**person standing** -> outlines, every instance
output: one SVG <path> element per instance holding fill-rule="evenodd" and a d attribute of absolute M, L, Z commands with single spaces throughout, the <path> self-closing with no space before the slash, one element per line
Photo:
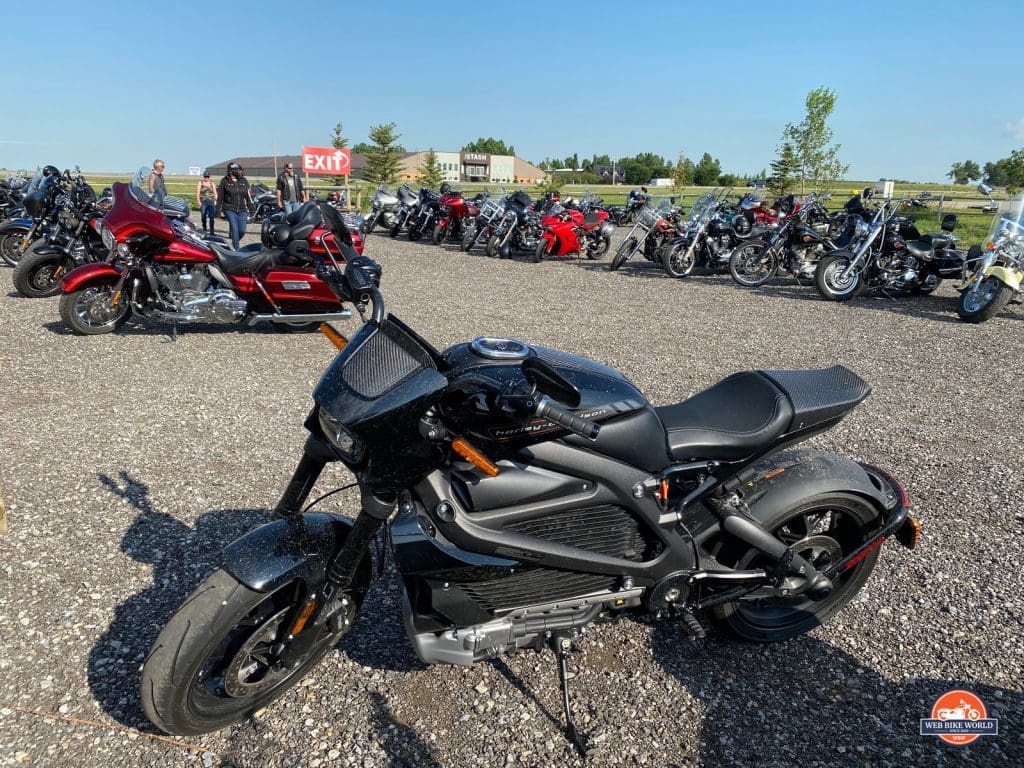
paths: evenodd
<path fill-rule="evenodd" d="M 149 177 L 149 192 L 153 195 L 154 201 L 157 205 L 161 205 L 167 194 L 166 186 L 163 174 L 165 166 L 164 162 L 157 158 L 153 163 L 153 169 Z"/>
<path fill-rule="evenodd" d="M 196 198 L 201 214 L 202 228 L 211 236 L 215 234 L 214 230 L 217 196 L 217 186 L 212 182 L 210 170 L 206 170 L 202 178 L 197 184 Z"/>
<path fill-rule="evenodd" d="M 238 163 L 232 162 L 228 164 L 226 174 L 220 183 L 217 192 L 217 213 L 224 212 L 228 218 L 230 234 L 234 250 L 238 250 L 240 246 L 240 240 L 246 233 L 248 213 L 253 207 L 249 185 L 242 173 L 242 169 Z"/>
<path fill-rule="evenodd" d="M 278 177 L 276 185 L 277 207 L 286 213 L 290 213 L 295 210 L 308 199 L 300 179 L 294 172 L 293 164 L 289 162 L 284 165 L 283 171 Z"/>

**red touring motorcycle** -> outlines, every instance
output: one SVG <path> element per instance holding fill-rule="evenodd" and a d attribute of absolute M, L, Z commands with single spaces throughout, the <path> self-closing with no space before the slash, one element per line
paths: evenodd
<path fill-rule="evenodd" d="M 432 240 L 435 246 L 445 241 L 461 242 L 467 225 L 480 214 L 479 205 L 488 197 L 487 193 L 481 193 L 469 201 L 465 200 L 462 193 L 449 190 L 445 195 L 443 188 L 439 204 L 440 211 L 432 233 Z"/>
<path fill-rule="evenodd" d="M 593 210 L 585 214 L 578 210 L 566 209 L 556 203 L 550 207 L 541 221 L 543 231 L 534 253 L 533 262 L 540 262 L 546 258 L 580 254 L 591 260 L 598 258 L 608 251 L 614 226 L 609 220 L 609 214 L 604 211 Z"/>
<path fill-rule="evenodd" d="M 62 276 L 61 320 L 75 333 L 86 335 L 109 333 L 123 325 L 132 314 L 172 321 L 176 330 L 178 322 L 271 322 L 282 331 L 307 331 L 318 327 L 321 322 L 346 318 L 351 314 L 315 272 L 327 260 L 334 269 L 340 269 L 334 256 L 342 253 L 336 241 L 352 246 L 351 236 L 345 224 L 329 229 L 321 226 L 324 217 L 315 202 L 306 203 L 273 230 L 274 248 L 256 244 L 237 251 L 196 237 L 181 221 L 168 218 L 137 184 L 114 184 L 114 206 L 104 219 L 101 235 L 112 255 L 108 261 L 84 265 Z M 324 256 L 312 254 L 314 245 Z"/>

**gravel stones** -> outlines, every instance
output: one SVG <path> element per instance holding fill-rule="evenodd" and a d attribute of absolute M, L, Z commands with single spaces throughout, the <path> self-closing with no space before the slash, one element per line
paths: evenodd
<path fill-rule="evenodd" d="M 848 365 L 874 386 L 872 397 L 814 445 L 886 467 L 905 483 L 926 535 L 916 553 L 888 543 L 864 594 L 826 626 L 779 646 L 742 645 L 717 635 L 696 644 L 674 625 L 629 620 L 593 628 L 574 657 L 573 705 L 595 748 L 588 765 L 925 765 L 962 760 L 977 765 L 1024 765 L 1022 674 L 1024 526 L 1020 398 L 1024 337 L 1020 306 L 979 327 L 958 322 L 948 284 L 927 298 L 865 298 L 843 305 L 821 301 L 814 290 L 784 282 L 756 291 L 740 289 L 725 275 L 701 275 L 674 281 L 643 260 L 610 274 L 602 262 L 499 260 L 373 234 L 365 252 L 381 261 L 387 307 L 439 347 L 480 335 L 507 335 L 589 356 L 623 370 L 656 404 L 676 401 L 739 369 Z M 223 545 L 268 517 L 300 454 L 310 393 L 334 350 L 320 335 L 277 334 L 267 327 L 185 326 L 172 344 L 166 324 L 136 320 L 114 335 L 84 338 L 67 334 L 57 317 L 57 299 L 27 300 L 10 295 L 10 269 L 0 272 L 0 469 L 11 532 L 0 540 L 0 766 L 426 766 L 583 765 L 560 733 L 561 710 L 554 656 L 527 652 L 470 669 L 420 666 L 409 647 L 400 621 L 400 582 L 390 570 L 374 587 L 352 631 L 304 681 L 255 719 L 221 733 L 171 743 L 154 740 L 137 702 L 138 668 L 163 621 L 218 562 Z M 955 752 L 916 734 L 937 695 L 957 686 L 976 690 L 1000 721 L 1000 735 Z M 332 498 L 330 508 L 355 511 L 356 495 L 349 491 Z M 333 466 L 320 483 L 324 490 L 351 480 Z"/>

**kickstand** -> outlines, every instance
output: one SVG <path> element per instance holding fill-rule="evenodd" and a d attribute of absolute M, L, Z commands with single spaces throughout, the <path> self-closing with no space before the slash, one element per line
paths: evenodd
<path fill-rule="evenodd" d="M 178 320 L 173 320 L 172 323 L 172 327 L 171 338 L 172 342 L 176 342 L 178 337 Z"/>
<path fill-rule="evenodd" d="M 573 717 L 570 702 L 568 681 L 576 674 L 568 670 L 568 660 L 571 654 L 572 646 L 572 638 L 566 635 L 557 634 L 553 636 L 552 641 L 558 661 L 559 680 L 561 688 L 566 724 L 566 737 L 583 757 L 587 757 L 587 751 L 583 739 L 577 729 Z"/>

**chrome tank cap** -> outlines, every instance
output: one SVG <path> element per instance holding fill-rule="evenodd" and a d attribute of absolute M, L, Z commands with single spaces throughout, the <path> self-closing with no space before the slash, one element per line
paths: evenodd
<path fill-rule="evenodd" d="M 529 355 L 530 347 L 522 341 L 504 338 L 484 337 L 478 337 L 469 344 L 471 350 L 477 355 L 484 358 L 494 360 L 523 360 Z"/>

